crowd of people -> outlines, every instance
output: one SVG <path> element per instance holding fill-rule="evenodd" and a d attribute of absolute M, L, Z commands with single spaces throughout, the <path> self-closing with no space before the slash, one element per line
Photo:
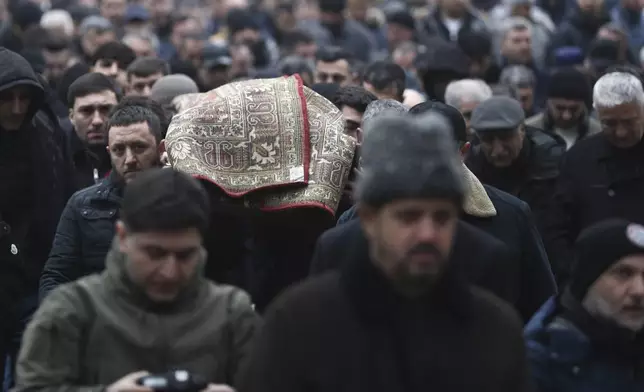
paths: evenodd
<path fill-rule="evenodd" d="M 4 391 L 210 392 L 409 391 L 425 390 L 502 392 L 644 391 L 644 0 L 430 0 L 426 3 L 355 0 L 0 0 L 0 359 Z M 152 375 L 169 384 L 145 382 Z"/>

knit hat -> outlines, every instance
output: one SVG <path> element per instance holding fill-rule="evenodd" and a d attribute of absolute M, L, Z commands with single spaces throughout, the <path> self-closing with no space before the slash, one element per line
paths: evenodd
<path fill-rule="evenodd" d="M 619 219 L 611 219 L 596 224 L 584 230 L 578 238 L 575 244 L 576 259 L 570 284 L 570 292 L 577 300 L 582 301 L 590 287 L 605 271 L 622 258 L 630 255 L 639 254 L 644 255 L 644 226 Z"/>
<path fill-rule="evenodd" d="M 548 86 L 548 92 L 547 96 L 550 98 L 557 98 L 587 102 L 592 98 L 592 93 L 589 80 L 582 72 L 574 68 L 564 68 L 554 72 L 550 78 Z"/>
<path fill-rule="evenodd" d="M 379 207 L 397 199 L 408 198 L 449 198 L 461 205 L 465 190 L 463 170 L 449 124 L 441 114 L 430 113 L 424 116 L 386 115 L 365 124 L 365 135 L 361 150 L 361 158 L 362 172 L 355 183 L 355 199 L 360 203 L 371 206 Z"/>
<path fill-rule="evenodd" d="M 182 74 L 174 74 L 172 75 L 168 75 L 161 78 L 152 86 L 150 93 L 150 98 L 162 105 L 169 105 L 175 97 L 185 94 L 198 93 L 199 89 L 195 82 L 187 76 Z"/>
<path fill-rule="evenodd" d="M 416 30 L 416 23 L 414 18 L 410 11 L 406 10 L 398 10 L 391 13 L 386 16 L 386 20 L 388 24 L 394 24 L 399 25 L 406 28 L 410 30 Z"/>

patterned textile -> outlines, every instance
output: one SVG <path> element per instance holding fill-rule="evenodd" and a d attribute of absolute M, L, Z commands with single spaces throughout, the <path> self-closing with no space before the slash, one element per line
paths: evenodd
<path fill-rule="evenodd" d="M 253 80 L 228 84 L 205 94 L 183 96 L 177 102 L 181 110 L 173 119 L 166 137 L 166 144 L 170 163 L 174 168 L 207 180 L 221 188 L 228 196 L 248 208 L 266 211 L 308 206 L 322 208 L 334 214 L 340 200 L 350 169 L 355 149 L 355 141 L 344 134 L 344 120 L 341 113 L 331 102 L 304 86 L 299 77 Z"/>

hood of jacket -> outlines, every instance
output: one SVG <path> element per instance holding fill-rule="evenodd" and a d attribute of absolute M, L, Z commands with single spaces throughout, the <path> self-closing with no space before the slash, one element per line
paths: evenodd
<path fill-rule="evenodd" d="M 480 218 L 489 218 L 497 215 L 497 212 L 483 185 L 480 181 L 469 169 L 464 163 L 463 168 L 465 174 L 466 186 L 467 191 L 463 205 L 464 212 L 468 215 Z"/>
<path fill-rule="evenodd" d="M 106 282 L 109 288 L 114 294 L 139 307 L 153 312 L 162 313 L 173 312 L 174 310 L 184 308 L 189 305 L 194 303 L 201 293 L 208 290 L 208 282 L 204 276 L 204 270 L 207 254 L 204 248 L 200 255 L 199 265 L 196 272 L 191 278 L 184 289 L 180 292 L 176 299 L 170 302 L 161 304 L 153 301 L 145 294 L 144 290 L 140 287 L 131 279 L 127 270 L 128 256 L 119 250 L 119 241 L 116 236 L 113 240 L 111 249 L 106 258 L 106 269 L 104 273 L 107 277 Z"/>
<path fill-rule="evenodd" d="M 45 95 L 44 89 L 28 61 L 18 54 L 5 48 L 0 48 L 0 93 L 17 86 L 26 86 L 30 87 L 32 91 L 30 108 L 23 125 L 31 121 L 36 112 L 41 108 Z"/>

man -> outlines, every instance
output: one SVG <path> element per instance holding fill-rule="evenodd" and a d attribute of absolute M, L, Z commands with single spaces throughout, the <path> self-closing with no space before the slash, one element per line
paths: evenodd
<path fill-rule="evenodd" d="M 482 257 L 477 260 L 481 265 L 469 269 L 471 281 L 491 290 L 514 305 L 526 323 L 545 301 L 556 293 L 556 286 L 541 238 L 537 230 L 529 206 L 517 198 L 488 185 L 484 185 L 463 165 L 467 188 L 467 195 L 464 201 L 461 220 L 467 224 L 461 225 L 459 239 L 463 244 L 454 248 L 455 252 L 461 250 L 477 249 L 477 254 Z M 456 108 L 436 101 L 429 101 L 413 107 L 409 112 L 416 116 L 432 113 L 443 115 L 448 119 L 453 131 L 454 138 L 458 145 L 463 160 L 472 146 L 467 139 L 466 123 Z M 341 230 L 350 231 L 354 228 L 341 229 L 331 230 L 319 240 L 317 250 L 312 263 L 312 271 L 320 271 L 340 265 L 346 248 L 340 241 L 345 241 L 350 237 Z M 506 248 L 511 264 L 504 267 L 498 251 L 494 251 L 494 241 L 470 229 L 470 225 L 503 242 Z M 354 207 L 338 219 L 338 225 L 357 217 Z M 339 240 L 332 244 L 331 239 L 333 232 L 337 232 Z M 506 276 L 515 284 L 500 283 Z M 338 249 L 340 253 L 337 257 L 329 253 L 333 249 Z M 327 258 L 318 254 L 322 249 Z M 488 274 L 478 275 L 482 271 L 488 271 Z M 498 278 L 486 279 L 495 274 Z"/>
<path fill-rule="evenodd" d="M 92 72 L 97 72 L 106 75 L 116 82 L 123 91 L 127 91 L 128 86 L 126 68 L 136 60 L 136 54 L 125 44 L 118 42 L 110 42 L 100 47 L 99 47 L 92 57 L 91 64 Z"/>
<path fill-rule="evenodd" d="M 313 85 L 314 76 L 314 71 L 311 62 L 308 60 L 295 55 L 282 58 L 278 65 L 278 74 L 284 76 L 289 76 L 298 74 L 302 80 L 304 86 L 309 87 Z"/>
<path fill-rule="evenodd" d="M 620 0 L 621 6 L 616 6 L 611 11 L 611 20 L 623 28 L 626 29 L 625 34 L 629 41 L 629 49 L 636 54 L 644 45 L 644 24 L 642 21 L 641 15 L 643 10 L 643 4 L 637 0 Z"/>
<path fill-rule="evenodd" d="M 44 391 L 54 389 L 102 389 L 108 391 L 149 391 L 153 389 L 139 384 L 141 378 L 151 373 L 156 374 L 183 369 L 209 383 L 206 392 L 231 392 L 230 388 L 215 384 L 231 384 L 245 361 L 251 340 L 260 325 L 247 293 L 233 287 L 215 284 L 202 277 L 206 254 L 201 242 L 208 226 L 210 209 L 207 193 L 197 180 L 171 169 L 157 169 L 142 175 L 129 184 L 124 196 L 113 245 L 105 261 L 107 268 L 104 272 L 59 287 L 46 298 L 28 327 L 17 370 L 16 391 Z M 179 382 L 186 381 L 177 371 L 176 376 Z"/>
<path fill-rule="evenodd" d="M 152 29 L 150 22 L 151 17 L 150 14 L 146 8 L 139 4 L 131 4 L 127 6 L 123 21 L 124 23 L 124 31 L 127 33 L 135 33 L 150 32 Z"/>
<path fill-rule="evenodd" d="M 467 0 L 436 0 L 436 5 L 422 22 L 422 28 L 425 34 L 432 36 L 436 36 L 448 41 L 456 42 L 461 33 L 472 31 L 479 32 L 488 30 L 484 21 L 469 6 Z"/>
<path fill-rule="evenodd" d="M 490 85 L 498 83 L 501 70 L 497 63 L 497 59 L 493 57 L 492 42 L 492 38 L 488 32 L 467 32 L 459 35 L 458 45 L 466 55 L 469 60 L 469 78 L 481 79 Z"/>
<path fill-rule="evenodd" d="M 401 102 L 403 101 L 403 95 L 405 91 L 406 79 L 405 71 L 399 66 L 391 62 L 385 61 L 377 61 L 367 66 L 363 74 L 363 87 L 370 92 L 377 96 L 378 99 L 392 99 Z"/>
<path fill-rule="evenodd" d="M 199 93 L 199 88 L 195 82 L 186 75 L 178 74 L 174 74 L 165 76 L 158 80 L 153 86 L 150 93 L 150 99 L 154 100 L 166 108 L 172 104 L 173 99 L 180 95 L 186 94 Z"/>
<path fill-rule="evenodd" d="M 54 38 L 51 38 L 46 41 L 42 52 L 45 62 L 45 69 L 43 76 L 52 88 L 56 89 L 60 80 L 75 59 L 74 55 L 69 43 L 67 41 Z"/>
<path fill-rule="evenodd" d="M 255 17 L 250 10 L 234 9 L 228 13 L 227 19 L 229 34 L 229 40 L 231 44 L 244 44 L 251 50 L 254 60 L 254 67 L 258 70 L 263 70 L 272 69 L 276 64 L 279 59 L 279 48 L 273 39 L 266 36 L 262 35 L 261 28 Z"/>
<path fill-rule="evenodd" d="M 0 369 L 5 369 L 4 362 L 8 354 L 14 359 L 25 320 L 29 318 L 37 305 L 37 283 L 51 245 L 55 230 L 66 200 L 72 192 L 72 165 L 63 131 L 55 126 L 58 122 L 56 116 L 44 105 L 45 93 L 34 72 L 26 60 L 14 52 L 1 48 L 0 53 L 0 141 L 0 211 L 0 312 L 3 318 L 0 329 Z"/>
<path fill-rule="evenodd" d="M 525 126 L 523 109 L 517 100 L 506 97 L 492 97 L 479 105 L 473 112 L 470 125 L 481 143 L 473 148 L 466 160 L 467 167 L 485 184 L 490 185 L 513 195 L 526 202 L 535 214 L 538 226 L 542 228 L 559 172 L 559 162 L 565 151 L 564 147 L 559 145 L 556 140 L 540 130 Z"/>
<path fill-rule="evenodd" d="M 352 83 L 351 66 L 351 55 L 340 48 L 333 47 L 320 48 L 317 54 L 315 77 L 315 83 L 334 83 L 342 86 L 346 86 Z"/>
<path fill-rule="evenodd" d="M 526 328 L 526 337 L 532 373 L 541 391 L 557 392 L 590 390 L 601 391 L 638 391 L 644 389 L 644 379 L 640 370 L 644 364 L 644 353 L 641 346 L 644 321 L 644 226 L 620 219 L 612 219 L 595 224 L 583 231 L 575 245 L 576 265 L 566 292 L 561 296 L 547 302 Z"/>
<path fill-rule="evenodd" d="M 164 60 L 152 57 L 146 57 L 142 58 L 138 58 L 127 67 L 127 75 L 128 87 L 126 95 L 131 96 L 136 96 L 149 97 L 152 86 L 161 78 L 169 74 L 170 70 L 169 64 Z"/>
<path fill-rule="evenodd" d="M 129 33 L 124 36 L 122 40 L 123 43 L 132 49 L 137 57 L 157 57 L 157 53 L 159 49 L 159 41 L 153 34 L 143 31 L 144 32 Z"/>
<path fill-rule="evenodd" d="M 529 67 L 522 65 L 512 65 L 504 68 L 501 72 L 499 82 L 501 84 L 509 87 L 516 92 L 517 97 L 516 98 L 520 102 L 526 116 L 526 118 L 535 114 L 536 98 L 536 91 L 538 83 L 535 73 Z"/>
<path fill-rule="evenodd" d="M 116 108 L 110 118 L 107 126 L 108 138 L 108 149 L 113 169 L 108 178 L 93 186 L 77 192 L 71 197 L 66 206 L 57 229 L 50 255 L 42 274 L 40 285 L 40 295 L 42 299 L 51 291 L 60 285 L 103 270 L 105 257 L 109 250 L 114 234 L 114 226 L 122 203 L 123 191 L 126 184 L 143 171 L 160 166 L 160 157 L 163 150 L 161 125 L 158 116 L 149 109 L 143 107 L 130 105 Z"/>
<path fill-rule="evenodd" d="M 298 29 L 285 34 L 282 40 L 282 49 L 286 54 L 299 56 L 312 62 L 315 62 L 316 56 L 316 52 L 318 51 L 318 47 L 313 37 L 306 31 Z"/>
<path fill-rule="evenodd" d="M 600 221 L 612 218 L 624 218 L 644 225 L 644 208 L 641 201 L 644 196 L 644 145 L 641 138 L 644 133 L 644 94 L 641 81 L 633 74 L 622 72 L 613 72 L 602 76 L 595 85 L 593 93 L 594 106 L 602 129 L 601 133 L 580 141 L 568 151 L 561 167 L 561 173 L 553 199 L 548 227 L 545 236 L 550 258 L 560 265 L 560 279 L 565 279 L 569 272 L 572 242 L 584 228 Z"/>
<path fill-rule="evenodd" d="M 99 0 L 99 7 L 102 18 L 103 17 L 110 21 L 113 25 L 119 27 L 117 28 L 122 28 L 124 24 L 124 18 L 127 7 L 127 2 L 124 0 Z"/>
<path fill-rule="evenodd" d="M 202 87 L 203 92 L 212 90 L 228 83 L 232 80 L 231 70 L 232 58 L 229 49 L 224 46 L 219 46 L 212 44 L 208 44 L 204 47 L 203 54 L 203 61 L 202 65 L 199 69 L 199 81 Z"/>
<path fill-rule="evenodd" d="M 363 391 L 422 390 L 429 388 L 447 391 L 525 391 L 529 386 L 520 320 L 509 306 L 488 293 L 459 283 L 457 271 L 465 260 L 452 257 L 460 207 L 464 196 L 462 172 L 447 125 L 441 117 L 431 116 L 420 120 L 386 116 L 369 126 L 362 147 L 363 175 L 358 178 L 356 195 L 359 205 L 360 224 L 366 236 L 366 245 L 354 240 L 346 250 L 351 253 L 350 261 L 340 269 L 308 280 L 286 291 L 267 312 L 264 326 L 255 342 L 247 367 L 238 384 L 239 392 L 287 392 L 316 390 Z M 467 378 L 458 369 L 469 369 Z"/>
<path fill-rule="evenodd" d="M 400 45 L 406 42 L 412 42 L 416 40 L 416 22 L 410 11 L 406 9 L 400 9 L 386 14 L 386 35 L 389 52 L 393 52 Z"/>
<path fill-rule="evenodd" d="M 580 140 L 600 132 L 601 128 L 599 122 L 590 116 L 588 108 L 592 97 L 590 82 L 585 74 L 574 68 L 564 68 L 554 72 L 549 79 L 546 109 L 541 113 L 526 120 L 526 125 L 543 130 L 558 141 L 560 145 L 565 146 L 567 150 Z"/>
<path fill-rule="evenodd" d="M 500 53 L 503 57 L 503 61 L 507 64 L 532 66 L 534 59 L 532 45 L 532 27 L 528 21 L 520 17 L 514 17 L 505 21 L 503 28 L 500 33 L 502 43 Z"/>
<path fill-rule="evenodd" d="M 113 25 L 106 19 L 96 15 L 85 18 L 79 28 L 80 48 L 85 60 L 90 61 L 96 52 L 98 48 L 110 42 L 116 41 L 116 34 Z"/>
<path fill-rule="evenodd" d="M 358 142 L 362 142 L 362 132 L 361 128 L 363 120 L 363 116 L 369 104 L 377 100 L 376 96 L 363 88 L 356 86 L 346 86 L 339 89 L 332 98 L 332 101 L 337 108 L 341 110 L 345 121 L 345 133 L 350 136 L 355 138 Z"/>
<path fill-rule="evenodd" d="M 478 79 L 464 79 L 452 82 L 447 87 L 445 94 L 445 103 L 453 107 L 457 108 L 466 121 L 466 125 L 468 132 L 468 140 L 471 141 L 474 136 L 470 126 L 471 115 L 475 108 L 480 104 L 493 96 L 491 88 L 484 82 Z"/>
<path fill-rule="evenodd" d="M 117 88 L 109 78 L 99 73 L 89 73 L 81 77 L 71 84 L 68 93 L 69 118 L 75 131 L 71 136 L 71 151 L 75 169 L 75 188 L 79 190 L 93 185 L 103 180 L 111 169 L 111 163 L 107 150 L 107 132 L 106 125 L 110 111 L 117 105 L 119 98 Z"/>

